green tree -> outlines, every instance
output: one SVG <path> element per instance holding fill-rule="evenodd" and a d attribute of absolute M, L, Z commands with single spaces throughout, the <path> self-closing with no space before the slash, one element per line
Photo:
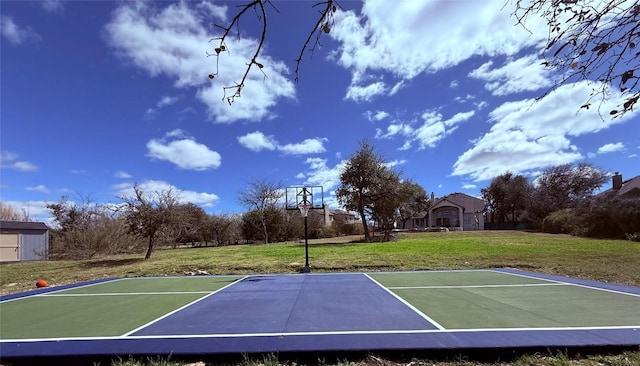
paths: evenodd
<path fill-rule="evenodd" d="M 341 186 L 336 190 L 336 196 L 340 204 L 348 210 L 356 212 L 359 214 L 362 221 L 365 239 L 367 241 L 371 241 L 366 211 L 375 201 L 381 197 L 382 192 L 378 189 L 388 170 L 383 159 L 376 151 L 374 146 L 365 140 L 360 143 L 360 147 L 347 161 L 340 175 Z"/>
<path fill-rule="evenodd" d="M 533 190 L 533 186 L 526 177 L 519 175 L 514 176 L 510 171 L 492 179 L 489 187 L 481 189 L 482 196 L 485 202 L 487 209 L 491 214 L 492 221 L 501 223 L 506 221 L 517 222 L 521 213 L 529 207 L 531 200 L 531 195 Z"/>
<path fill-rule="evenodd" d="M 399 218 L 402 223 L 403 230 L 407 221 L 423 213 L 426 213 L 430 206 L 430 200 L 424 188 L 420 185 L 409 180 L 402 181 L 406 195 L 406 200 L 401 205 L 399 209 Z"/>
<path fill-rule="evenodd" d="M 530 210 L 534 218 L 537 218 L 540 222 L 548 215 L 552 212 L 563 209 L 571 208 L 582 199 L 589 198 L 595 190 L 601 187 L 608 179 L 606 174 L 597 167 L 589 163 L 580 163 L 575 166 L 568 164 L 555 166 L 545 169 L 537 179 L 537 186 L 533 189 L 532 200 Z"/>

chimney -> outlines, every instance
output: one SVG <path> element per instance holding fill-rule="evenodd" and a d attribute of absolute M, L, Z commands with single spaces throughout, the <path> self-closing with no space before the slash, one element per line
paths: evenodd
<path fill-rule="evenodd" d="M 617 171 L 612 177 L 613 190 L 619 190 L 622 186 L 622 177 Z"/>

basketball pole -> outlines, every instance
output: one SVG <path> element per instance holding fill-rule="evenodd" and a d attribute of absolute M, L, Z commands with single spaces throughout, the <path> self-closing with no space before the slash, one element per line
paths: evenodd
<path fill-rule="evenodd" d="M 310 273 L 311 269 L 309 264 L 308 241 L 308 210 L 304 215 L 304 224 L 305 246 L 305 265 L 302 270 L 302 273 Z M 305 186 L 303 189 L 303 204 L 307 204 L 307 194 L 308 192 Z"/>
<path fill-rule="evenodd" d="M 302 270 L 303 273 L 310 273 L 311 271 L 309 263 L 308 242 L 308 233 L 307 229 L 308 227 L 307 223 L 308 215 L 305 215 L 304 220 L 304 225 L 305 245 L 305 265 Z"/>

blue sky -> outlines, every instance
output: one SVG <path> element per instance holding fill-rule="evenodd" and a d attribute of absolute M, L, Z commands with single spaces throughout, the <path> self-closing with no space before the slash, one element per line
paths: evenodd
<path fill-rule="evenodd" d="M 469 1 L 403 0 L 341 1 L 333 29 L 321 39 L 322 47 L 304 55 L 298 84 L 293 79 L 297 55 L 318 14 L 313 1 L 274 1 L 279 13 L 268 7 L 268 35 L 259 60 L 265 68 L 252 70 L 242 94 L 231 107 L 223 99 L 223 88 L 239 80 L 258 42 L 260 22 L 251 11 L 240 21 L 241 40 L 231 36 L 226 43 L 229 51 L 219 57 L 219 75 L 212 81 L 206 76 L 216 70 L 212 38 L 221 33 L 212 24 L 226 25 L 242 2 L 204 1 L 0 1 L 1 27 L 1 201 L 28 210 L 32 218 L 47 220 L 46 202 L 58 202 L 63 194 L 76 203 L 82 196 L 98 203 L 119 202 L 119 196 L 131 195 L 134 182 L 149 191 L 175 188 L 183 200 L 200 205 L 209 213 L 243 212 L 237 197 L 252 178 L 280 181 L 285 185 L 323 185 L 327 203 L 337 208 L 333 191 L 339 184 L 339 170 L 364 138 L 370 140 L 389 163 L 436 196 L 459 192 L 478 196 L 496 175 L 509 171 L 533 178 L 546 166 L 587 161 L 628 178 L 638 175 L 640 138 L 637 112 L 612 121 L 607 114 L 621 100 L 615 90 L 601 106 L 602 117 L 596 109 L 578 111 L 594 85 L 579 82 L 561 87 L 535 104 L 533 98 L 543 95 L 559 76 L 540 66 L 547 33 L 544 22 L 533 20 L 528 24 L 531 33 L 516 25 L 504 0 Z"/>

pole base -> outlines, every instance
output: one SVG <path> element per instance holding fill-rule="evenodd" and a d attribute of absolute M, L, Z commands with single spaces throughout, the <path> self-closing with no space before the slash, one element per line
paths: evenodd
<path fill-rule="evenodd" d="M 301 271 L 303 273 L 310 273 L 311 271 L 311 270 L 310 266 L 304 266 Z"/>

